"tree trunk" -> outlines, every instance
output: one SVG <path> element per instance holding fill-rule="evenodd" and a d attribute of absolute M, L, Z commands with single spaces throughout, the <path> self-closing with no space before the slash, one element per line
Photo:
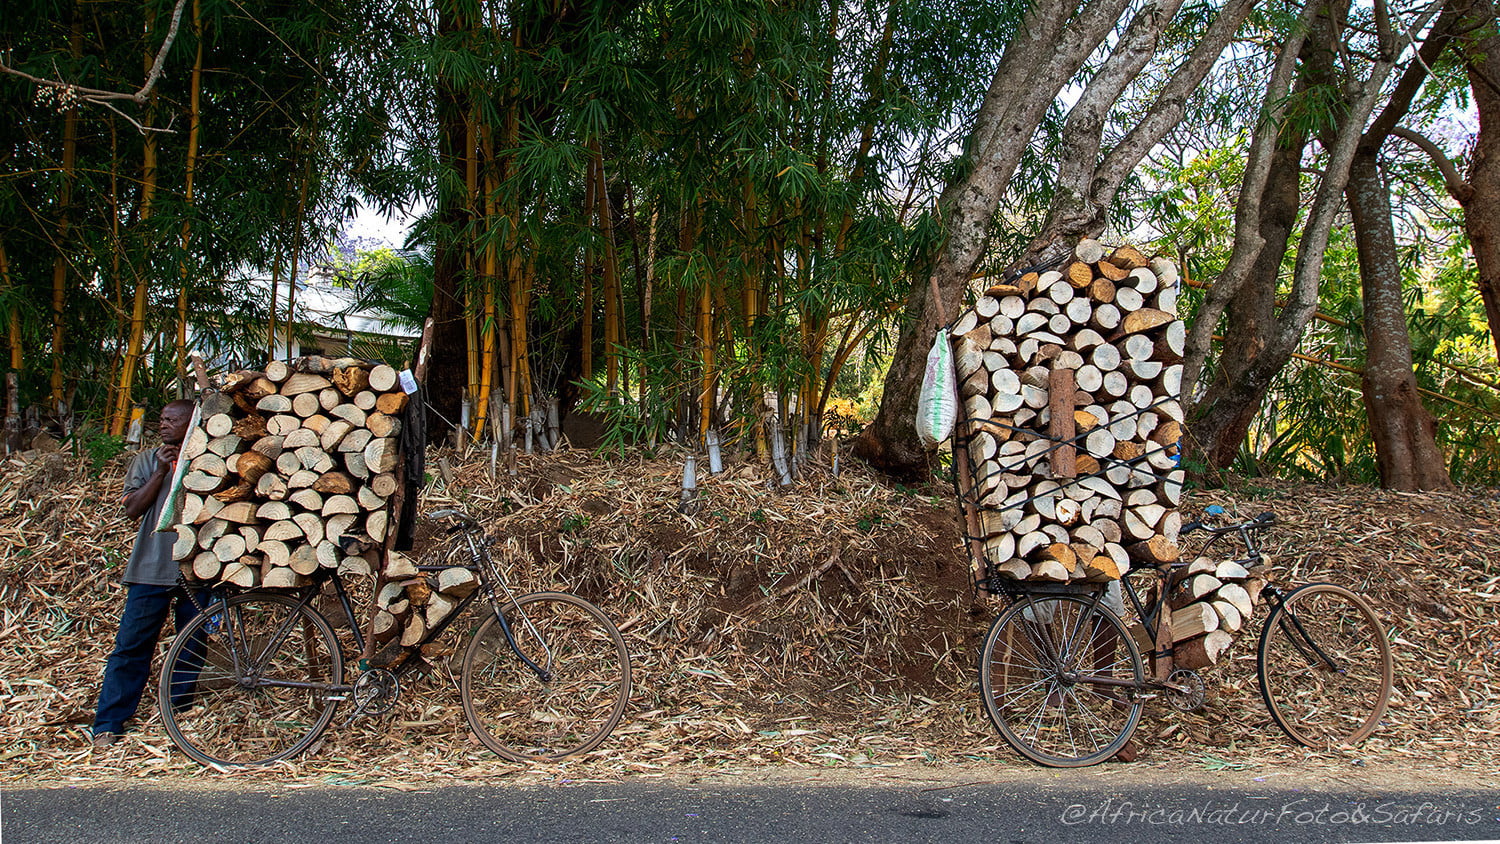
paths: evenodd
<path fill-rule="evenodd" d="M 1353 161 L 1347 193 L 1354 224 L 1363 293 L 1364 323 L 1367 351 L 1363 383 L 1363 396 L 1383 487 L 1401 490 L 1444 490 L 1452 488 L 1443 455 L 1436 445 L 1433 419 L 1421 402 L 1413 372 L 1411 348 L 1402 293 L 1402 279 L 1390 207 L 1389 189 L 1379 169 L 1375 150 L 1365 150 Z"/>
<path fill-rule="evenodd" d="M 64 119 L 63 156 L 58 201 L 59 214 L 56 241 L 57 254 L 54 259 L 51 302 L 52 336 L 51 410 L 62 420 L 68 415 L 64 378 L 65 309 L 69 271 L 68 240 L 72 217 L 72 194 L 74 183 L 78 128 L 78 106 L 68 109 Z M 78 12 L 75 7 L 70 32 L 70 51 L 75 58 L 82 55 L 82 27 Z"/>
<path fill-rule="evenodd" d="M 1342 119 L 1319 138 L 1327 159 L 1302 227 L 1292 279 L 1292 288 L 1264 350 L 1221 393 L 1207 395 L 1189 410 L 1192 439 L 1222 447 L 1206 454 L 1222 458 L 1229 454 L 1227 444 L 1240 441 L 1278 374 L 1291 359 L 1318 304 L 1321 272 L 1332 226 L 1341 207 L 1353 157 L 1364 136 L 1363 128 L 1381 95 L 1383 86 L 1405 44 L 1384 42 L 1381 57 L 1371 62 L 1367 76 L 1348 80 L 1338 78 L 1332 58 L 1338 53 L 1347 7 L 1321 8 L 1307 41 L 1311 53 L 1302 71 L 1313 84 L 1332 85 L 1346 94 Z M 1258 259 L 1270 257 L 1259 242 L 1242 256 L 1238 241 L 1229 267 L 1238 267 L 1251 257 Z M 1211 322 L 1193 326 L 1200 343 L 1217 321 L 1212 309 L 1204 307 Z M 1429 9 L 1410 31 L 1422 31 L 1437 9 Z M 1186 368 L 1195 380 L 1204 359 L 1199 357 Z M 1265 158 L 1267 153 L 1252 146 L 1251 159 Z M 1240 218 L 1248 206 L 1242 201 L 1237 211 L 1237 242 Z M 1190 379 L 1185 375 L 1184 394 L 1193 395 Z M 1238 278 L 1230 287 L 1237 290 L 1246 279 Z M 1256 144 L 1267 142 L 1267 137 L 1257 135 Z M 1274 284 L 1274 276 L 1259 281 Z M 1238 352 L 1226 346 L 1225 354 Z M 1228 462 L 1212 464 L 1223 469 Z M 1190 354 L 1202 350 L 1189 347 Z M 1255 241 L 1262 241 L 1257 230 Z"/>
<path fill-rule="evenodd" d="M 877 417 L 856 439 L 854 454 L 899 479 L 923 477 L 930 473 L 930 456 L 920 449 L 915 433 L 915 413 L 927 349 L 942 318 L 929 300 L 929 272 L 939 294 L 953 311 L 964 301 L 966 286 L 981 261 L 995 211 L 1038 126 L 1058 94 L 1110 32 L 1127 5 L 1116 0 L 1092 0 L 1082 7 L 1064 0 L 1042 0 L 1030 6 L 1017 35 L 1002 57 L 968 140 L 962 174 L 947 186 L 939 203 L 948 238 L 930 268 L 921 260 L 912 267 L 913 283 L 905 304 L 904 318 Z M 1181 107 L 1179 86 L 1191 90 L 1188 80 L 1207 71 L 1213 60 L 1198 53 L 1219 53 L 1209 42 L 1222 38 L 1225 43 L 1249 9 L 1249 2 L 1236 2 L 1175 78 L 1157 105 L 1163 116 Z M 1099 168 L 1102 173 L 1128 173 L 1130 156 L 1143 156 L 1152 145 L 1151 133 L 1164 133 L 1173 121 L 1162 117 Z M 1109 76 L 1094 91 L 1098 100 L 1105 100 L 1145 65 L 1135 53 L 1116 59 L 1111 53 Z M 1072 244 L 1061 238 L 1041 238 L 1016 265 L 1028 265 L 1068 251 Z M 1136 34 L 1167 22 L 1150 9 L 1143 14 Z M 1092 169 L 1096 143 L 1085 143 L 1083 152 L 1073 156 L 1084 169 Z M 1104 178 L 1102 192 L 1111 196 L 1125 176 Z M 1144 50 L 1147 37 L 1125 40 L 1126 50 Z M 1065 215 L 1070 222 L 1079 214 L 1059 215 L 1059 232 Z"/>
<path fill-rule="evenodd" d="M 6 369 L 5 389 L 6 399 L 3 428 L 3 443 L 5 454 L 19 450 L 21 443 L 21 413 L 19 392 L 19 373 L 24 363 L 19 302 L 13 294 L 14 288 L 7 255 L 3 242 L 0 242 L 0 288 L 4 293 L 4 301 L 8 303 L 6 318 L 8 342 L 8 365 Z"/>
<path fill-rule="evenodd" d="M 1300 207 L 1301 158 L 1307 135 L 1295 134 L 1283 137 L 1270 156 L 1271 166 L 1258 202 L 1258 237 L 1263 244 L 1243 286 L 1227 304 L 1223 343 L 1200 405 L 1213 408 L 1224 400 L 1231 386 L 1242 381 L 1251 365 L 1263 354 L 1277 328 L 1275 303 L 1282 260 L 1295 227 Z M 1224 468 L 1233 463 L 1260 407 L 1258 402 L 1237 405 L 1231 410 L 1190 428 L 1189 445 L 1209 467 Z"/>
<path fill-rule="evenodd" d="M 432 365 L 429 369 L 426 394 L 430 410 L 427 423 L 430 441 L 442 441 L 459 422 L 462 399 L 467 385 L 467 334 L 464 314 L 461 279 L 466 248 L 459 234 L 468 223 L 463 190 L 445 190 L 440 187 L 437 212 L 442 233 L 434 250 L 434 288 L 431 315 L 433 326 Z M 440 75 L 436 83 L 436 110 L 440 161 L 451 171 L 457 184 L 465 185 L 468 153 L 464 148 L 468 130 L 466 96 L 449 77 Z M 440 2 L 438 6 L 438 31 L 447 39 L 467 30 L 470 25 L 452 3 Z"/>
<path fill-rule="evenodd" d="M 1465 226 L 1478 272 L 1477 284 L 1483 300 L 1492 336 L 1500 354 L 1500 29 L 1496 22 L 1498 10 L 1492 0 L 1476 0 L 1471 15 L 1472 19 L 1486 22 L 1463 48 L 1474 101 L 1479 117 L 1479 126 L 1467 179 L 1467 193 L 1457 195 L 1465 210 Z"/>

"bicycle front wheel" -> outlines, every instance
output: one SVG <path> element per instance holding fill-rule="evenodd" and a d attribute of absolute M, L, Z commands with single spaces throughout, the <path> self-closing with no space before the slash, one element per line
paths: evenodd
<path fill-rule="evenodd" d="M 261 765 L 294 756 L 312 744 L 330 722 L 341 696 L 342 656 L 334 633 L 321 615 L 291 597 L 272 593 L 247 593 L 211 604 L 174 638 L 163 665 L 159 682 L 159 708 L 167 733 L 177 747 L 200 764 L 227 766 Z"/>
<path fill-rule="evenodd" d="M 1360 741 L 1374 732 L 1388 705 L 1393 675 L 1392 654 L 1383 629 L 1370 605 L 1350 590 L 1328 583 L 1313 583 L 1294 590 L 1270 613 L 1263 628 L 1258 653 L 1259 686 L 1271 717 L 1292 739 L 1305 746 L 1321 748 Z"/>
<path fill-rule="evenodd" d="M 1006 610 L 989 629 L 980 657 L 980 689 L 988 716 L 1008 743 L 1023 755 L 1039 764 L 1056 767 L 1080 767 L 1103 761 L 1118 752 L 1129 739 L 1140 718 L 1142 706 L 1136 693 L 1143 685 L 1143 665 L 1134 642 L 1117 616 L 1104 606 L 1082 596 L 1054 595 L 1023 600 Z"/>
<path fill-rule="evenodd" d="M 628 702 L 631 686 L 629 656 L 621 633 L 599 608 L 579 597 L 567 593 L 543 592 L 524 595 L 502 609 L 516 647 L 509 642 L 497 617 L 492 613 L 478 628 L 467 649 L 462 666 L 461 695 L 467 720 L 477 737 L 496 754 L 513 761 L 552 760 L 588 751 L 604 740 L 619 722 Z M 542 675 L 520 658 L 519 654 L 544 671 Z"/>

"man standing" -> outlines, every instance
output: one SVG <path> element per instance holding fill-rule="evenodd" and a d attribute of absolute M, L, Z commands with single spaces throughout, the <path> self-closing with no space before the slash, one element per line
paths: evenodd
<path fill-rule="evenodd" d="M 179 631 L 198 611 L 178 582 L 179 565 L 172 559 L 173 533 L 154 530 L 170 490 L 170 481 L 181 445 L 189 428 L 194 406 L 190 401 L 180 400 L 166 404 L 161 413 L 159 427 L 163 445 L 137 454 L 126 473 L 123 504 L 128 517 L 142 519 L 124 575 L 126 599 L 114 647 L 106 665 L 92 731 L 94 747 L 105 747 L 117 742 L 124 731 L 125 722 L 134 716 L 150 675 L 150 663 L 167 616 L 175 603 L 175 626 Z"/>

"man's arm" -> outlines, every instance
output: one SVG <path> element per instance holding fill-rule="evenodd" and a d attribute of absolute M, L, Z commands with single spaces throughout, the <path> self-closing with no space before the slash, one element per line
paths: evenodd
<path fill-rule="evenodd" d="M 157 498 L 163 485 L 171 473 L 178 451 L 178 445 L 163 445 L 156 450 L 157 464 L 155 468 L 138 488 L 125 494 L 124 499 L 125 514 L 132 519 L 138 519 L 150 510 Z"/>

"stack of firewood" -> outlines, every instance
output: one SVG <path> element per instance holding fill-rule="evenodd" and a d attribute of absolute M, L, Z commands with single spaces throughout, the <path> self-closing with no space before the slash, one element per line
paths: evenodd
<path fill-rule="evenodd" d="M 1265 575 L 1270 563 L 1265 560 L 1250 569 L 1236 561 L 1216 561 L 1206 557 L 1199 557 L 1186 567 L 1174 572 L 1168 594 L 1171 633 L 1174 644 L 1174 666 L 1185 668 L 1202 668 L 1214 664 L 1239 634 L 1248 628 L 1266 582 Z"/>
<path fill-rule="evenodd" d="M 375 643 L 405 649 L 419 644 L 431 630 L 451 614 L 461 601 L 480 587 L 480 580 L 472 569 L 454 566 L 429 574 L 422 573 L 409 558 L 397 552 L 390 552 L 384 572 L 384 583 L 376 597 L 376 612 L 371 628 Z"/>
<path fill-rule="evenodd" d="M 392 367 L 355 360 L 309 356 L 287 363 L 273 360 L 263 371 L 241 371 L 227 375 L 219 391 L 205 393 L 200 401 L 199 424 L 188 433 L 178 458 L 187 462 L 173 554 L 191 578 L 203 582 L 227 582 L 242 586 L 288 587 L 302 585 L 320 566 L 369 575 L 377 566 L 391 522 L 388 502 L 396 490 L 401 414 L 409 399 Z"/>
<path fill-rule="evenodd" d="M 1061 269 L 1023 275 L 1011 283 L 989 287 L 951 328 L 970 467 L 971 530 L 979 530 L 991 574 L 1021 580 L 1063 581 L 1116 579 L 1137 559 L 1165 563 L 1177 559 L 1178 511 L 1184 476 L 1177 459 L 1184 412 L 1180 401 L 1185 325 L 1175 316 L 1178 272 L 1170 260 L 1147 257 L 1128 245 L 1108 252 L 1097 241 L 1083 240 Z"/>

